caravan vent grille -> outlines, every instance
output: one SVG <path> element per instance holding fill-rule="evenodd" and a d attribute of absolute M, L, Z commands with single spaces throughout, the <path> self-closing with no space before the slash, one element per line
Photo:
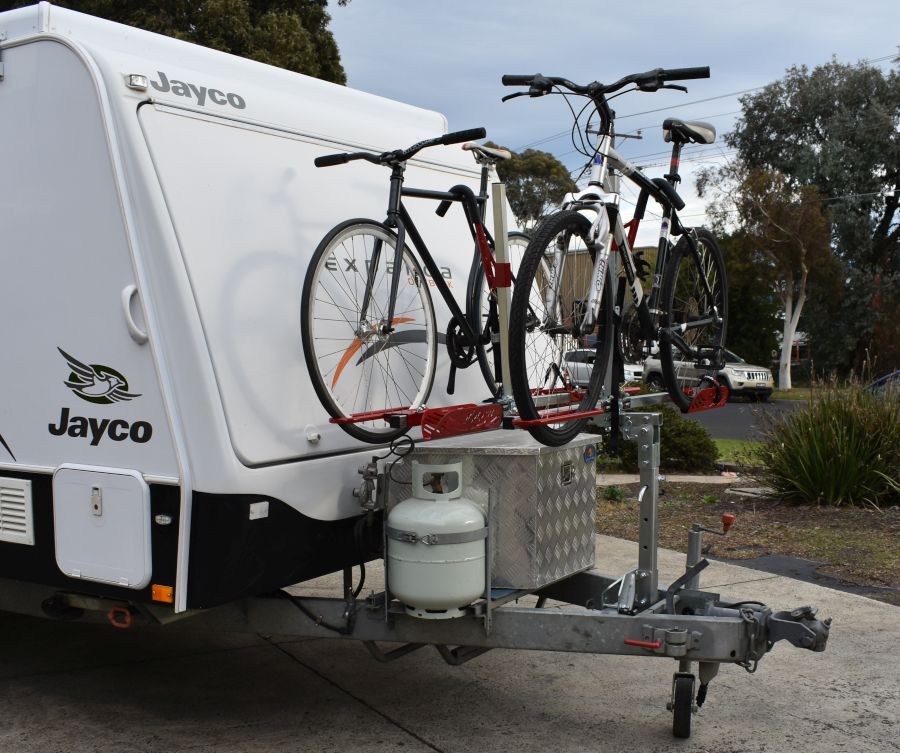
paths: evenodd
<path fill-rule="evenodd" d="M 34 545 L 31 482 L 26 480 L 7 478 L 0 477 L 0 541 L 30 545 Z"/>

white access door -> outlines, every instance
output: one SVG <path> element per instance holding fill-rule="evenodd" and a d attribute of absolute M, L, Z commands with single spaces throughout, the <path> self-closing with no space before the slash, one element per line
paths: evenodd
<path fill-rule="evenodd" d="M 62 466 L 55 472 L 53 480 L 54 534 L 57 565 L 64 574 L 70 577 L 135 589 L 145 588 L 152 576 L 150 489 L 140 474 L 134 471 L 69 465 Z"/>

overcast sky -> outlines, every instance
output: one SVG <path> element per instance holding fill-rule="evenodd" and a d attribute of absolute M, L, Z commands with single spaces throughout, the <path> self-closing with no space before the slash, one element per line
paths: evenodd
<path fill-rule="evenodd" d="M 655 177 L 664 173 L 668 150 L 661 137 L 661 119 L 670 115 L 713 123 L 721 135 L 731 129 L 740 108 L 737 94 L 781 78 L 789 66 L 804 64 L 811 68 L 836 56 L 841 63 L 868 60 L 888 71 L 900 43 L 900 0 L 792 0 L 643 2 L 639 0 L 612 3 L 568 0 L 469 0 L 352 0 L 345 8 L 330 2 L 331 25 L 351 87 L 442 112 L 447 116 L 451 131 L 484 125 L 491 140 L 518 151 L 531 146 L 553 153 L 572 170 L 579 169 L 585 159 L 573 151 L 569 136 L 572 119 L 561 97 L 519 98 L 501 105 L 500 98 L 514 90 L 500 86 L 503 73 L 559 75 L 581 84 L 596 80 L 608 83 L 628 74 L 657 67 L 711 66 L 711 79 L 685 82 L 690 92 L 630 93 L 614 101 L 619 133 L 642 129 L 643 140 L 623 142 L 621 151 Z M 702 222 L 703 205 L 694 195 L 692 175 L 698 167 L 723 161 L 729 154 L 721 140 L 712 147 L 691 146 L 684 150 L 682 195 L 690 202 L 682 214 L 691 223 Z M 645 221 L 643 242 L 655 234 Z"/>

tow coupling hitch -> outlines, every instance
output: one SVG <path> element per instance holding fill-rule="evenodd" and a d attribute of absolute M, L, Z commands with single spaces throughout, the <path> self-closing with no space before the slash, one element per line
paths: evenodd
<path fill-rule="evenodd" d="M 818 609 L 810 606 L 803 606 L 793 610 L 776 612 L 769 615 L 767 622 L 767 631 L 770 644 L 785 639 L 795 646 L 818 652 L 825 651 L 831 623 L 831 618 L 821 621 L 816 618 Z"/>

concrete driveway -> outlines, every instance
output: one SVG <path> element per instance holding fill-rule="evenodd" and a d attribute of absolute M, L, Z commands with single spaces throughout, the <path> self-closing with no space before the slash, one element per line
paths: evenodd
<path fill-rule="evenodd" d="M 226 753 L 300 751 L 454 751 L 626 751 L 696 753 L 811 752 L 887 753 L 900 750 L 900 609 L 875 601 L 731 565 L 713 563 L 704 573 L 703 587 L 731 599 L 759 599 L 778 609 L 814 603 L 835 620 L 827 652 L 815 654 L 779 644 L 752 676 L 739 667 L 725 666 L 711 686 L 706 704 L 696 716 L 691 740 L 673 740 L 665 704 L 676 663 L 670 660 L 495 650 L 461 667 L 448 667 L 430 647 L 389 664 L 375 663 L 360 644 L 329 639 L 297 640 L 272 636 L 213 634 L 167 628 L 123 631 L 101 626 L 59 623 L 0 614 L 3 651 L 0 729 L 0 751 L 13 753 L 187 751 Z M 597 541 L 599 569 L 614 575 L 634 567 L 637 545 L 600 535 Z M 662 578 L 666 583 L 681 571 L 683 555 L 660 551 Z M 333 578 L 316 583 L 319 590 L 335 585 Z"/>

